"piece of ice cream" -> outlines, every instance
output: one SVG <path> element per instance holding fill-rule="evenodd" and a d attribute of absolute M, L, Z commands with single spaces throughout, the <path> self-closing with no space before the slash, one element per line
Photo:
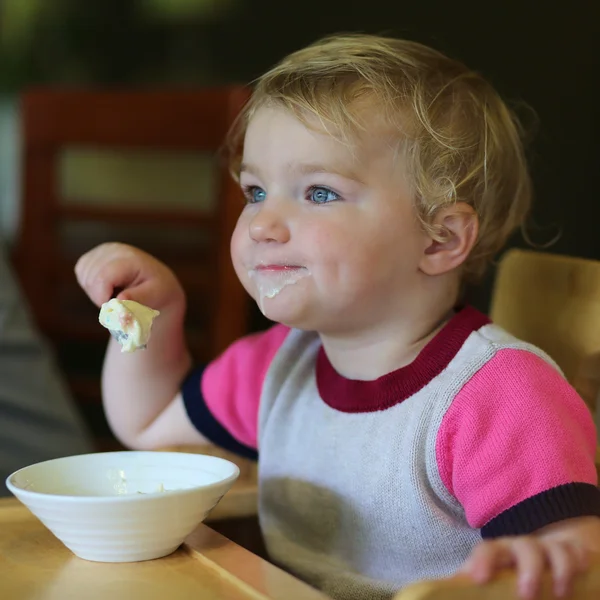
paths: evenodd
<path fill-rule="evenodd" d="M 102 305 L 99 316 L 99 322 L 110 331 L 111 335 L 122 345 L 121 352 L 133 352 L 138 349 L 145 348 L 149 340 L 153 321 L 160 313 L 158 311 L 131 300 L 120 300 L 113 298 Z"/>
<path fill-rule="evenodd" d="M 306 268 L 295 268 L 277 270 L 265 269 L 256 269 L 249 271 L 249 276 L 256 286 L 259 296 L 258 303 L 261 310 L 265 315 L 265 306 L 264 308 L 265 299 L 272 299 L 286 287 L 294 284 L 311 274 Z"/>

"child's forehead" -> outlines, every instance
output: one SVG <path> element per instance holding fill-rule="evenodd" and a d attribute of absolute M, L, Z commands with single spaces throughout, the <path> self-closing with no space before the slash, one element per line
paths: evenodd
<path fill-rule="evenodd" d="M 327 158 L 327 166 L 340 171 L 357 168 L 374 160 L 383 160 L 391 157 L 396 162 L 400 140 L 398 134 L 383 125 L 380 117 L 366 115 L 359 126 L 329 122 L 315 114 L 307 111 L 296 112 L 283 107 L 270 105 L 258 108 L 249 120 L 246 135 L 244 154 L 252 153 L 259 159 L 262 153 L 257 150 L 267 141 L 274 141 L 279 137 L 285 147 L 284 152 L 290 159 L 294 157 L 309 156 L 311 160 L 302 160 L 303 164 L 295 167 L 303 171 L 318 171 L 320 160 Z M 284 153 L 278 153 L 279 157 L 284 160 Z M 251 152 L 254 147 L 257 151 Z"/>

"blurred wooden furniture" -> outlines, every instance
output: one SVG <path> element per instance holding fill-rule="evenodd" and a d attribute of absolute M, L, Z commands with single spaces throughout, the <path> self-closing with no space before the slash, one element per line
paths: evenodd
<path fill-rule="evenodd" d="M 394 600 L 519 600 L 515 573 L 504 572 L 490 582 L 484 585 L 478 585 L 462 575 L 442 580 L 421 582 L 411 585 L 395 596 Z M 590 570 L 584 574 L 577 576 L 572 593 L 568 596 L 569 600 L 597 600 L 600 596 L 600 561 L 596 560 L 591 566 Z M 556 596 L 552 593 L 552 585 L 550 573 L 544 575 L 542 590 L 535 600 L 555 600 Z"/>
<path fill-rule="evenodd" d="M 596 407 L 596 401 L 600 388 L 600 261 L 596 261 L 524 250 L 511 250 L 505 254 L 500 263 L 494 287 L 490 315 L 493 321 L 518 337 L 543 349 L 556 361 L 568 379 L 584 399 L 593 412 Z"/>
<path fill-rule="evenodd" d="M 89 562 L 76 557 L 37 520 L 23 505 L 12 499 L 0 499 L 0 595 L 3 600 L 63 599 L 72 598 L 127 600 L 141 598 L 148 600 L 195 600 L 199 598 L 206 600 L 327 600 L 324 596 L 297 579 L 248 551 L 202 524 L 188 537 L 182 547 L 169 556 L 153 561 L 117 564 Z"/>
<path fill-rule="evenodd" d="M 74 393 L 83 405 L 97 404 L 99 399 L 99 374 L 108 333 L 98 323 L 98 311 L 77 286 L 73 269 L 78 256 L 97 244 L 106 241 L 132 242 L 163 260 L 177 273 L 188 294 L 188 315 L 186 326 L 190 346 L 196 360 L 205 361 L 213 357 L 234 340 L 248 331 L 248 299 L 231 266 L 229 240 L 243 202 L 239 188 L 229 175 L 228 167 L 219 151 L 227 132 L 250 93 L 245 87 L 231 86 L 222 88 L 178 91 L 152 91 L 34 90 L 26 92 L 21 99 L 23 154 L 22 220 L 14 254 L 15 267 L 40 329 L 55 347 Z M 119 203 L 85 202 L 62 196 L 60 180 L 65 152 L 72 148 L 116 151 L 153 152 L 194 155 L 198 153 L 214 161 L 211 172 L 215 177 L 213 210 L 206 212 L 173 202 L 160 205 L 137 198 Z"/>

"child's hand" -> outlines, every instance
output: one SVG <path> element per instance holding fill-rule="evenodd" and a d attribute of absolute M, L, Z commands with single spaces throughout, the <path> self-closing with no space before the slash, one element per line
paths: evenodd
<path fill-rule="evenodd" d="M 183 324 L 185 309 L 185 294 L 173 272 L 165 265 L 145 252 L 128 245 L 117 243 L 107 243 L 98 246 L 81 257 L 74 268 L 78 282 L 94 303 L 99 306 L 115 295 L 119 300 L 133 300 L 161 312 L 152 330 L 152 341 L 144 352 L 136 353 L 123 360 L 120 344 L 114 339 L 110 340 L 105 357 L 102 375 L 102 391 L 104 410 L 113 431 L 122 444 L 130 448 L 149 449 L 172 444 L 197 444 L 206 442 L 189 421 L 179 390 L 181 384 L 193 363 L 186 344 Z"/>
<path fill-rule="evenodd" d="M 593 516 L 579 519 L 573 519 L 552 525 L 534 535 L 501 538 L 491 541 L 485 541 L 477 546 L 461 569 L 461 573 L 471 576 L 477 583 L 483 583 L 491 579 L 496 572 L 508 568 L 513 568 L 517 571 L 519 595 L 523 598 L 535 598 L 540 586 L 543 571 L 549 567 L 554 581 L 554 592 L 557 597 L 562 597 L 568 594 L 574 576 L 588 569 L 591 555 L 600 550 L 600 520 Z"/>
<path fill-rule="evenodd" d="M 98 306 L 106 302 L 118 291 L 117 297 L 121 300 L 133 300 L 162 312 L 173 307 L 185 308 L 185 297 L 182 287 L 173 273 L 168 267 L 150 255 L 134 247 L 119 243 L 105 243 L 96 247 L 82 256 L 74 267 L 78 282 L 93 302 Z"/>
<path fill-rule="evenodd" d="M 559 597 L 566 595 L 574 575 L 585 570 L 588 564 L 588 554 L 582 547 L 550 540 L 547 541 L 533 536 L 520 536 L 511 538 L 500 538 L 496 540 L 483 542 L 477 546 L 461 570 L 462 573 L 469 575 L 480 584 L 488 581 L 497 571 L 507 568 L 513 568 L 517 571 L 519 595 L 524 599 L 535 598 L 539 588 L 542 574 L 547 565 L 552 570 L 555 594 Z"/>

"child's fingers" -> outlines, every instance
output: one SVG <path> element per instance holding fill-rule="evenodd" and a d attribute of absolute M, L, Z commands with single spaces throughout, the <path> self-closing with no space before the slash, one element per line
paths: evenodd
<path fill-rule="evenodd" d="M 109 284 L 97 278 L 100 267 L 99 254 L 92 251 L 81 258 L 76 264 L 75 271 L 78 283 L 81 287 L 94 303 L 98 306 L 104 302 L 110 297 Z"/>
<path fill-rule="evenodd" d="M 137 279 L 140 271 L 138 264 L 133 261 L 117 258 L 104 264 L 95 270 L 86 283 L 85 289 L 91 299 L 99 306 L 110 299 L 114 292 L 115 288 L 127 288 L 137 283 Z"/>
<path fill-rule="evenodd" d="M 164 291 L 161 292 L 161 289 L 156 280 L 146 280 L 138 284 L 130 287 L 129 287 L 117 295 L 118 300 L 133 300 L 151 308 L 155 308 L 158 306 L 162 306 Z"/>
<path fill-rule="evenodd" d="M 460 572 L 472 577 L 477 583 L 485 583 L 499 570 L 513 566 L 516 572 L 519 596 L 524 599 L 531 600 L 538 594 L 544 569 L 549 565 L 553 578 L 555 595 L 560 598 L 568 594 L 574 577 L 579 572 L 585 571 L 589 563 L 589 552 L 583 546 L 555 540 L 543 541 L 534 537 L 505 538 L 479 544 L 473 551 Z"/>
<path fill-rule="evenodd" d="M 80 257 L 75 266 L 75 274 L 80 285 L 94 303 L 99 306 L 111 297 L 115 287 L 125 287 L 133 282 L 139 273 L 139 261 L 134 259 L 134 255 L 126 246 L 116 243 L 106 243 L 96 247 Z"/>
<path fill-rule="evenodd" d="M 573 542 L 564 542 L 569 548 L 571 553 L 575 557 L 576 561 L 576 567 L 577 571 L 582 573 L 588 570 L 590 566 L 590 562 L 594 551 L 582 544 Z"/>
<path fill-rule="evenodd" d="M 506 545 L 499 540 L 495 541 L 486 541 L 479 544 L 474 548 L 469 558 L 461 570 L 465 574 L 471 576 L 477 583 L 484 583 L 490 579 L 496 570 L 503 568 L 509 567 L 513 565 L 513 558 Z"/>
<path fill-rule="evenodd" d="M 561 597 L 566 596 L 569 592 L 572 581 L 575 574 L 584 570 L 587 563 L 584 550 L 570 544 L 557 542 L 546 544 L 545 550 L 552 573 L 554 584 L 554 592 L 557 597 Z"/>
<path fill-rule="evenodd" d="M 526 599 L 532 599 L 537 595 L 540 585 L 541 579 L 546 562 L 546 557 L 543 546 L 535 538 L 523 537 L 513 539 L 510 543 L 511 551 L 514 558 L 516 566 L 518 581 L 518 588 L 520 597 Z"/>

